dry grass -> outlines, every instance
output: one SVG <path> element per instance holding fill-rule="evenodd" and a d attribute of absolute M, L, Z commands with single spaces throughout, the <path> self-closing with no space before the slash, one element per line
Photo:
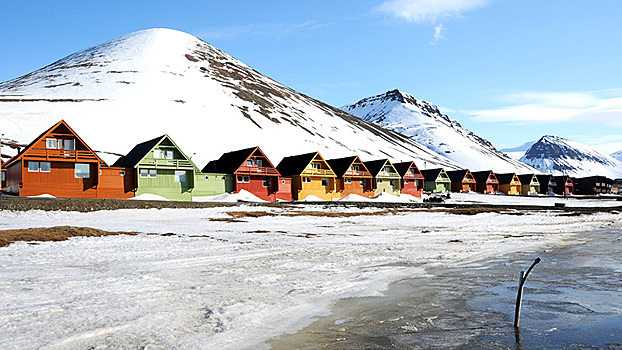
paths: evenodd
<path fill-rule="evenodd" d="M 4 247 L 9 245 L 14 242 L 21 241 L 31 242 L 36 241 L 62 241 L 66 240 L 70 237 L 84 236 L 87 237 L 97 237 L 113 235 L 136 235 L 138 232 L 112 232 L 86 227 L 60 226 L 55 227 L 37 228 L 22 229 L 6 230 L 0 231 L 0 247 Z"/>

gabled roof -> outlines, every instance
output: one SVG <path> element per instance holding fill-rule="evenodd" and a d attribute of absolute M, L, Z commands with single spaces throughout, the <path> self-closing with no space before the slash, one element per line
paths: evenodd
<path fill-rule="evenodd" d="M 443 168 L 436 168 L 438 169 L 433 169 L 421 170 L 422 175 L 423 175 L 427 182 L 428 181 L 436 181 L 440 174 L 443 170 Z"/>
<path fill-rule="evenodd" d="M 343 177 L 350 168 L 353 163 L 358 159 L 358 160 L 366 171 L 368 171 L 366 164 L 362 162 L 358 156 L 351 156 L 347 157 L 327 160 L 326 161 L 330 166 L 337 176 L 338 177 Z"/>
<path fill-rule="evenodd" d="M 392 165 L 389 159 L 381 159 L 377 160 L 364 162 L 368 170 L 372 175 L 372 176 L 376 177 L 386 164 L 388 163 Z"/>
<path fill-rule="evenodd" d="M 448 176 L 452 182 L 461 182 L 465 179 L 466 175 L 470 171 L 467 169 L 458 169 L 460 170 L 448 171 L 446 172 Z"/>
<path fill-rule="evenodd" d="M 284 176 L 296 175 L 300 175 L 305 169 L 308 165 L 314 159 L 318 152 L 312 152 L 312 153 L 290 156 L 283 158 L 277 166 L 277 170 Z"/>
<path fill-rule="evenodd" d="M 412 166 L 417 169 L 420 173 L 419 169 L 413 161 L 408 162 L 392 163 L 398 173 L 403 177 L 405 176 L 407 172 L 411 167 Z"/>
<path fill-rule="evenodd" d="M 563 183 L 569 182 L 573 183 L 573 179 L 570 176 L 566 175 L 560 175 L 558 176 L 554 176 L 554 178 L 556 181 L 556 182 L 560 181 L 565 182 Z"/>
<path fill-rule="evenodd" d="M 202 172 L 210 172 L 232 174 L 236 172 L 241 166 L 245 165 L 246 160 L 252 156 L 255 152 L 259 152 L 263 158 L 267 161 L 270 167 L 274 168 L 274 166 L 259 147 L 248 148 L 229 152 L 222 154 L 218 160 L 211 161 L 203 168 Z"/>
<path fill-rule="evenodd" d="M 76 138 L 81 143 L 96 157 L 99 163 L 106 164 L 79 136 L 64 120 L 61 120 L 55 124 L 42 133 L 16 155 L 6 162 L 7 167 L 11 165 L 15 162 L 20 159 L 40 140 L 46 136 L 51 133 L 57 128 L 63 124 Z"/>
<path fill-rule="evenodd" d="M 185 159 L 191 162 L 194 168 L 197 168 L 194 164 L 176 144 L 168 135 L 163 135 L 158 137 L 141 143 L 136 145 L 128 154 L 119 158 L 112 166 L 115 167 L 120 167 L 133 168 L 137 166 L 145 157 L 148 154 L 158 145 L 166 139 L 168 139 L 173 145 L 182 155 Z"/>
<path fill-rule="evenodd" d="M 489 177 L 490 177 L 491 173 L 493 174 L 495 173 L 491 171 L 493 170 L 486 170 L 488 171 L 483 171 L 471 172 L 471 173 L 476 181 L 476 182 L 483 183 L 487 182 Z"/>
<path fill-rule="evenodd" d="M 320 152 L 312 152 L 312 153 L 290 156 L 283 158 L 277 167 L 277 169 L 282 176 L 300 175 L 305 170 L 308 165 L 315 157 Z"/>
<path fill-rule="evenodd" d="M 514 177 L 517 174 L 513 173 L 504 173 L 500 174 L 496 174 L 497 180 L 498 180 L 500 184 L 509 184 L 513 181 Z"/>
<path fill-rule="evenodd" d="M 521 184 L 530 184 L 533 180 L 534 174 L 525 174 L 521 175 L 518 175 L 519 181 L 520 179 Z M 537 181 L 537 178 L 536 179 Z"/>

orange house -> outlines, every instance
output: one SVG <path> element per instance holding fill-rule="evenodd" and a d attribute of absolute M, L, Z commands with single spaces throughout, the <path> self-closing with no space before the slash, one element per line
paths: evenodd
<path fill-rule="evenodd" d="M 34 196 L 47 194 L 57 197 L 82 198 L 128 198 L 134 196 L 132 189 L 133 170 L 122 168 L 110 168 L 105 166 L 105 162 L 85 143 L 65 121 L 61 120 L 43 133 L 15 156 L 6 163 L 6 189 L 8 193 L 23 196 Z"/>
<path fill-rule="evenodd" d="M 520 195 L 522 190 L 522 185 L 516 173 L 506 173 L 502 174 L 496 174 L 496 177 L 499 183 L 499 191 L 508 195 Z"/>
<path fill-rule="evenodd" d="M 291 189 L 293 200 L 301 200 L 305 199 L 309 196 L 314 196 L 327 201 L 331 201 L 335 196 L 335 183 L 336 175 L 332 169 L 319 152 L 315 152 L 305 154 L 287 157 L 283 158 L 277 167 L 277 169 L 283 177 L 287 177 L 291 178 Z"/>
<path fill-rule="evenodd" d="M 462 169 L 458 170 L 452 171 L 447 171 L 447 175 L 448 175 L 451 181 L 451 191 L 459 193 L 466 192 L 474 192 L 476 189 L 476 181 L 471 172 L 467 169 Z"/>
<path fill-rule="evenodd" d="M 369 198 L 375 196 L 372 186 L 372 181 L 373 177 L 365 165 L 357 155 L 343 158 L 327 160 L 328 163 L 335 173 L 337 177 L 335 183 L 335 198 L 342 198 L 352 194 L 354 194 Z"/>

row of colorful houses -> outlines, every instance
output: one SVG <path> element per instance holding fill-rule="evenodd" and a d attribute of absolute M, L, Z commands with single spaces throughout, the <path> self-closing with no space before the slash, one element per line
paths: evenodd
<path fill-rule="evenodd" d="M 574 180 L 567 176 L 500 174 L 489 171 L 471 172 L 467 169 L 448 171 L 437 169 L 419 170 L 414 162 L 393 163 L 388 158 L 364 162 L 357 156 L 334 159 L 326 159 L 318 152 L 286 157 L 275 167 L 259 147 L 255 147 L 229 152 L 199 169 L 167 134 L 138 144 L 124 156 L 120 157 L 112 166 L 108 166 L 65 121 L 61 120 L 43 133 L 7 162 L 2 164 L 2 187 L 9 193 L 21 196 L 34 196 L 48 194 L 56 197 L 129 198 L 146 194 L 156 195 L 172 200 L 190 201 L 194 198 L 239 192 L 245 190 L 266 201 L 288 201 L 315 198 L 329 201 L 352 195 L 357 195 L 370 198 L 386 193 L 398 196 L 404 194 L 420 197 L 424 191 L 433 193 L 446 192 L 459 192 L 504 193 L 512 195 L 556 194 L 560 195 L 606 193 L 610 192 L 613 180 L 602 177 L 593 177 Z"/>

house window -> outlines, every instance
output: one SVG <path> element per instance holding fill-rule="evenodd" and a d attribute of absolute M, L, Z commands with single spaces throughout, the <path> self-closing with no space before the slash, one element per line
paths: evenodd
<path fill-rule="evenodd" d="M 364 187 L 366 182 L 365 179 L 360 179 L 360 186 Z"/>
<path fill-rule="evenodd" d="M 272 185 L 271 177 L 263 177 L 263 187 L 271 187 Z"/>
<path fill-rule="evenodd" d="M 90 178 L 90 164 L 79 163 L 75 163 L 75 170 L 74 175 L 75 173 L 75 178 Z"/>
<path fill-rule="evenodd" d="M 302 182 L 305 183 L 311 183 L 311 177 L 302 177 Z"/>
<path fill-rule="evenodd" d="M 313 167 L 316 169 L 321 169 L 321 163 L 313 163 Z"/>
<path fill-rule="evenodd" d="M 350 178 L 345 178 L 344 181 L 346 184 L 351 184 L 351 180 L 353 179 Z"/>
<path fill-rule="evenodd" d="M 64 148 L 66 150 L 75 150 L 75 139 L 66 139 L 68 140 L 63 140 Z"/>
<path fill-rule="evenodd" d="M 0 177 L 1 176 L 0 180 L 3 181 L 5 181 L 6 177 L 5 172 L 1 172 L 1 173 Z"/>
<path fill-rule="evenodd" d="M 51 172 L 51 163 L 49 162 L 40 162 L 40 171 L 43 172 Z"/>
<path fill-rule="evenodd" d="M 262 161 L 263 160 L 259 159 L 257 160 L 256 161 L 256 166 L 258 167 L 262 167 Z"/>
<path fill-rule="evenodd" d="M 380 184 L 384 183 L 383 182 L 383 179 L 381 178 L 380 178 L 376 181 Z"/>
<path fill-rule="evenodd" d="M 238 175 L 237 178 L 237 182 L 240 183 L 249 183 L 250 181 L 250 177 L 248 176 Z"/>
<path fill-rule="evenodd" d="M 149 174 L 149 173 L 148 169 L 140 169 L 140 177 L 143 178 L 147 178 Z"/>
<path fill-rule="evenodd" d="M 409 170 L 410 175 L 411 174 L 415 174 L 415 170 L 411 168 Z"/>
<path fill-rule="evenodd" d="M 153 150 L 153 157 L 157 159 L 162 158 L 163 158 L 162 153 L 162 151 L 160 150 Z"/>
<path fill-rule="evenodd" d="M 420 180 L 415 180 L 415 185 L 416 187 L 420 187 Z"/>
<path fill-rule="evenodd" d="M 172 151 L 165 151 L 166 155 L 166 159 L 174 159 L 174 152 Z"/>
<path fill-rule="evenodd" d="M 30 161 L 29 163 L 28 161 L 28 171 L 31 172 L 39 172 L 39 162 L 34 162 Z"/>
<path fill-rule="evenodd" d="M 149 177 L 152 178 L 157 178 L 157 170 L 155 169 L 149 169 Z"/>
<path fill-rule="evenodd" d="M 328 178 L 322 178 L 322 185 L 323 187 L 327 187 L 328 185 Z"/>
<path fill-rule="evenodd" d="M 390 186 L 395 186 L 395 180 L 391 179 L 390 182 Z"/>
<path fill-rule="evenodd" d="M 352 171 L 359 171 L 359 165 L 352 165 L 351 168 Z"/>
<path fill-rule="evenodd" d="M 49 138 L 51 139 L 46 139 L 46 148 L 49 149 L 56 149 L 57 147 L 57 139 Z"/>
<path fill-rule="evenodd" d="M 409 179 L 404 179 L 404 184 L 409 184 Z M 415 179 L 415 183 L 416 185 L 416 181 Z"/>
<path fill-rule="evenodd" d="M 180 170 L 176 170 L 174 175 L 175 177 L 175 182 L 178 183 L 185 183 L 186 181 L 186 171 Z"/>
<path fill-rule="evenodd" d="M 384 167 L 384 169 L 383 169 L 385 173 L 390 173 L 391 168 L 389 167 Z"/>
<path fill-rule="evenodd" d="M 253 166 L 253 163 L 251 159 L 248 159 L 246 163 L 248 167 L 249 166 Z"/>

